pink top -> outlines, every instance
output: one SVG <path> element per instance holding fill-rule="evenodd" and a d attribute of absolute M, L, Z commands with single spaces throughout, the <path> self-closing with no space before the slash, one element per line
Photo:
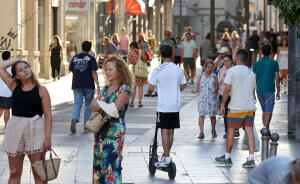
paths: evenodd
<path fill-rule="evenodd" d="M 124 35 L 126 36 L 121 36 L 120 39 L 120 50 L 128 51 L 126 50 L 128 50 L 129 40 L 128 36 Z"/>
<path fill-rule="evenodd" d="M 219 91 L 219 95 L 223 95 L 225 87 L 224 81 L 226 74 L 228 70 L 229 69 L 224 68 L 226 67 L 224 66 L 219 70 L 218 75 Z"/>

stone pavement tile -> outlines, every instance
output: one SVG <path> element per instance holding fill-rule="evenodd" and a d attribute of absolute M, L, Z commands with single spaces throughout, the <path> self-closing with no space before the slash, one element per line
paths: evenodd
<path fill-rule="evenodd" d="M 231 183 L 231 182 L 226 176 L 222 175 L 201 175 L 197 176 L 192 176 L 191 178 L 193 183 L 207 183 L 205 184 L 209 183 L 213 183 L 215 184 L 220 183 L 224 184 L 222 183 Z"/>
<path fill-rule="evenodd" d="M 177 172 L 176 174 L 176 178 L 174 180 L 170 180 L 168 176 L 168 172 L 156 171 L 155 176 L 153 176 L 153 183 L 158 184 L 177 184 L 182 183 L 187 184 L 192 183 L 191 178 L 189 176 L 185 175 L 183 175 Z"/>
<path fill-rule="evenodd" d="M 78 159 L 79 163 L 84 162 L 93 162 L 93 157 L 94 155 L 93 148 L 92 146 L 89 148 L 79 148 L 79 153 L 77 153 L 78 157 Z"/>
<path fill-rule="evenodd" d="M 227 176 L 233 184 L 243 184 L 247 181 L 248 175 L 247 173 L 243 174 L 233 174 L 227 175 Z"/>

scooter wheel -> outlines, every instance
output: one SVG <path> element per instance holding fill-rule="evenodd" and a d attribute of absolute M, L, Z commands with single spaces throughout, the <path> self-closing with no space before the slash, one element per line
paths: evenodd
<path fill-rule="evenodd" d="M 149 167 L 148 167 L 150 175 L 154 175 L 156 171 L 156 167 L 154 166 L 155 162 L 155 159 L 154 158 L 150 158 L 149 163 Z"/>
<path fill-rule="evenodd" d="M 169 168 L 168 175 L 170 179 L 174 179 L 176 176 L 176 166 L 174 162 L 171 162 L 169 166 Z"/>

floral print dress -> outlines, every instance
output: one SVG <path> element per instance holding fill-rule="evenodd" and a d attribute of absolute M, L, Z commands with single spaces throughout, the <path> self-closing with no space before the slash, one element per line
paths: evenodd
<path fill-rule="evenodd" d="M 121 168 L 122 154 L 123 144 L 124 140 L 124 136 L 126 128 L 124 120 L 125 116 L 125 112 L 127 109 L 128 103 L 124 105 L 124 110 L 119 111 L 119 118 L 113 118 L 108 121 L 94 137 L 94 149 L 93 172 L 93 184 L 121 184 L 121 174 L 122 166 Z M 107 93 L 109 86 L 106 86 L 101 95 L 100 100 L 104 101 L 107 103 L 111 103 L 115 102 L 119 94 L 126 92 L 131 93 L 131 88 L 127 85 L 123 85 L 108 96 L 107 97 Z"/>
<path fill-rule="evenodd" d="M 215 88 L 215 82 L 214 77 L 215 79 L 215 74 L 211 74 L 206 78 L 203 72 L 199 77 L 200 77 L 200 84 L 198 100 L 198 109 L 199 115 L 203 116 L 207 116 L 212 117 L 217 115 L 218 111 L 218 102 L 217 93 L 212 94 L 211 91 L 213 91 Z"/>

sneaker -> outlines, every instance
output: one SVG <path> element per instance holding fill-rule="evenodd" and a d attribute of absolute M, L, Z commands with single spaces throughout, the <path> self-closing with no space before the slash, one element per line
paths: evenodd
<path fill-rule="evenodd" d="M 171 157 L 162 157 L 161 161 L 156 163 L 157 166 L 155 167 L 168 167 L 168 166 L 171 162 L 172 161 Z"/>
<path fill-rule="evenodd" d="M 71 122 L 70 130 L 72 133 L 73 134 L 77 133 L 76 132 L 76 124 L 77 120 L 76 119 L 72 119 Z"/>
<path fill-rule="evenodd" d="M 227 159 L 226 160 L 225 155 L 224 155 L 220 157 L 216 157 L 215 160 L 216 161 L 222 164 L 225 164 L 225 166 L 232 166 L 233 164 L 231 158 Z"/>
<path fill-rule="evenodd" d="M 160 161 L 157 162 L 153 165 L 156 167 L 160 167 L 161 163 L 165 161 L 165 157 L 164 154 L 163 154 Z"/>
<path fill-rule="evenodd" d="M 248 158 L 247 161 L 243 164 L 242 165 L 243 168 L 252 168 L 256 167 L 255 162 L 256 161 L 252 160 L 248 161 Z"/>

